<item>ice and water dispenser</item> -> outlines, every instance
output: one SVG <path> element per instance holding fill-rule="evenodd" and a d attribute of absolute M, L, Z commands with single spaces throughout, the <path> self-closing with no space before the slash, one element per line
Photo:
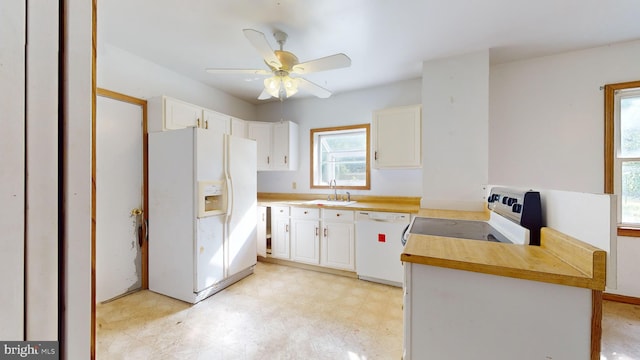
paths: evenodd
<path fill-rule="evenodd" d="M 198 202 L 199 204 L 198 217 L 204 217 L 223 214 L 226 212 L 226 200 L 225 181 L 198 181 Z"/>

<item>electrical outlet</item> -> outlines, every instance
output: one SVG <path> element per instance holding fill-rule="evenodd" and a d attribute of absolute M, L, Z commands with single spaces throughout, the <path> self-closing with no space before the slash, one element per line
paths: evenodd
<path fill-rule="evenodd" d="M 296 189 L 297 187 L 297 183 L 296 182 L 292 182 L 292 189 Z"/>

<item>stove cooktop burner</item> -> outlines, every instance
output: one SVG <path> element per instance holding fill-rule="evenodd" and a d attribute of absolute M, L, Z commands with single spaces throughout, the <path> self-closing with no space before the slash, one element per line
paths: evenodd
<path fill-rule="evenodd" d="M 409 233 L 414 234 L 438 236 L 466 239 L 498 242 L 511 244 L 512 242 L 494 228 L 489 223 L 482 221 L 460 220 L 429 218 L 415 217 Z"/>

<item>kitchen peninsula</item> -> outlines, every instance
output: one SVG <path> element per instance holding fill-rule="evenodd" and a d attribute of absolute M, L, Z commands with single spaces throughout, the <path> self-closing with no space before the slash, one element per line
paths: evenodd
<path fill-rule="evenodd" d="M 527 246 L 424 235 L 410 235 L 401 258 L 405 265 L 404 325 L 405 329 L 405 359 L 528 359 L 600 359 L 600 351 L 602 292 L 605 287 L 605 252 L 550 228 L 541 228 L 541 246 Z M 477 213 L 429 210 L 422 209 L 419 216 L 475 220 L 483 220 L 487 215 L 481 211 Z"/>

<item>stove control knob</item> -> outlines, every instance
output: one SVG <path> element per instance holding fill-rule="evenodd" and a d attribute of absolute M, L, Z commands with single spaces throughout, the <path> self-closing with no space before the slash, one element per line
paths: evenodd
<path fill-rule="evenodd" d="M 522 205 L 517 203 L 514 203 L 512 206 L 512 211 L 515 213 L 521 213 L 522 209 Z"/>
<path fill-rule="evenodd" d="M 517 199 L 515 198 L 509 198 L 506 205 L 511 206 L 517 203 Z"/>
<path fill-rule="evenodd" d="M 505 197 L 502 198 L 502 204 L 508 205 L 507 204 L 510 199 L 510 198 L 505 196 Z"/>
<path fill-rule="evenodd" d="M 492 203 L 498 200 L 499 200 L 500 196 L 501 195 L 496 194 L 492 194 L 489 198 L 488 201 L 490 203 Z"/>

